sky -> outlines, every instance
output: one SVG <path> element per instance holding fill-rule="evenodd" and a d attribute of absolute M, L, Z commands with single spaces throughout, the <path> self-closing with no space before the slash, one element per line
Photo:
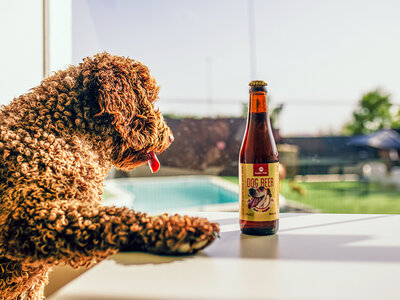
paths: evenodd
<path fill-rule="evenodd" d="M 271 108 L 283 103 L 284 107 L 279 122 L 282 135 L 309 135 L 339 133 L 344 123 L 350 119 L 353 110 L 364 93 L 379 88 L 390 94 L 393 102 L 400 104 L 400 0 L 349 0 L 345 1 L 317 0 L 283 0 L 279 1 L 265 0 L 146 0 L 72 0 L 72 17 L 73 63 L 78 63 L 85 57 L 103 51 L 136 59 L 147 65 L 161 87 L 159 105 L 161 112 L 182 115 L 212 116 L 225 115 L 241 115 L 244 103 L 248 103 L 248 84 L 250 80 L 261 79 L 268 82 L 269 102 Z M 249 23 L 249 15 L 253 17 Z"/>

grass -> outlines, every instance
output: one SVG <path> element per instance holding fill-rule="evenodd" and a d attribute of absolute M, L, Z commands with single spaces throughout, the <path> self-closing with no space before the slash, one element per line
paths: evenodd
<path fill-rule="evenodd" d="M 291 188 L 288 180 L 283 180 L 281 188 L 281 194 L 290 200 L 313 207 L 324 213 L 356 213 L 369 214 L 400 214 L 400 192 L 393 188 L 380 186 L 376 184 L 367 184 L 360 182 L 313 182 L 295 183 L 306 192 L 302 195 Z M 238 177 L 222 177 L 225 179 L 238 184 Z"/>

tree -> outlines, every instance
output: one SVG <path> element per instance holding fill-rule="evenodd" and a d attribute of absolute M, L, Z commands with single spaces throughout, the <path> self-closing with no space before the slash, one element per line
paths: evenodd
<path fill-rule="evenodd" d="M 270 114 L 271 121 L 273 128 L 279 129 L 279 122 L 281 113 L 284 107 L 284 104 L 280 104 L 271 110 L 273 111 Z"/>
<path fill-rule="evenodd" d="M 384 128 L 390 128 L 395 122 L 395 115 L 391 113 L 392 104 L 390 100 L 390 95 L 385 93 L 379 89 L 369 92 L 363 96 L 359 103 L 358 108 L 353 113 L 352 120 L 346 124 L 343 129 L 343 133 L 347 135 L 367 134 Z"/>
<path fill-rule="evenodd" d="M 391 128 L 399 130 L 400 128 L 400 108 L 399 106 L 397 113 L 398 114 L 395 114 L 394 118 L 391 125 Z"/>

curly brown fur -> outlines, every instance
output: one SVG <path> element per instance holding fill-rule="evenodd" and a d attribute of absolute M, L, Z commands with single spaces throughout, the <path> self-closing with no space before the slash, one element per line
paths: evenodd
<path fill-rule="evenodd" d="M 134 250 L 165 254 L 182 254 L 193 253 L 204 248 L 212 242 L 219 230 L 218 225 L 205 219 L 166 215 L 151 217 L 126 208 L 100 206 L 104 178 L 112 165 L 127 170 L 147 162 L 150 150 L 161 154 L 170 144 L 170 131 L 159 111 L 154 109 L 154 103 L 158 97 L 158 88 L 147 67 L 136 61 L 126 58 L 102 53 L 91 58 L 87 58 L 80 64 L 58 72 L 47 78 L 29 92 L 15 99 L 7 106 L 2 106 L 0 114 L 0 299 L 41 299 L 50 267 L 59 264 L 68 264 L 74 267 L 91 265 L 121 250 Z"/>

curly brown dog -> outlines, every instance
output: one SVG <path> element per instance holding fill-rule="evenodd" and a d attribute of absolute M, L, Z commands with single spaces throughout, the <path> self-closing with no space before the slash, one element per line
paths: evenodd
<path fill-rule="evenodd" d="M 153 153 L 162 153 L 171 143 L 171 131 L 164 121 L 159 111 L 154 109 L 154 103 L 158 97 L 158 88 L 147 67 L 131 59 L 103 53 L 86 59 L 80 64 L 58 72 L 43 80 L 40 85 L 0 109 L 0 299 L 42 299 L 48 272 L 51 267 L 58 264 L 68 264 L 74 267 L 91 265 L 104 259 L 120 250 L 141 251 L 164 254 L 182 254 L 195 253 L 210 244 L 219 232 L 218 225 L 204 219 L 177 215 L 171 216 L 166 215 L 151 217 L 126 208 L 106 207 L 100 204 L 104 178 L 112 165 L 127 171 L 154 158 Z"/>

